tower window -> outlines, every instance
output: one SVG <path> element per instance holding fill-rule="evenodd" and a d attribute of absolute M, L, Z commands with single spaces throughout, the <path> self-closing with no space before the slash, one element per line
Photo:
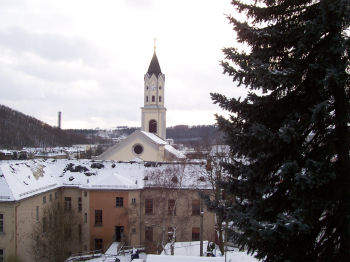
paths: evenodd
<path fill-rule="evenodd" d="M 163 97 L 159 96 L 159 102 L 162 102 L 162 98 Z"/>
<path fill-rule="evenodd" d="M 148 102 L 148 96 L 146 96 L 146 102 Z"/>
<path fill-rule="evenodd" d="M 149 132 L 153 133 L 157 133 L 157 124 L 156 120 L 150 120 L 149 125 Z"/>
<path fill-rule="evenodd" d="M 155 96 L 152 96 L 152 102 L 155 102 Z"/>
<path fill-rule="evenodd" d="M 148 88 L 150 87 L 146 86 L 146 90 L 150 89 Z"/>
<path fill-rule="evenodd" d="M 163 89 L 161 88 L 163 87 L 159 86 L 159 90 Z"/>

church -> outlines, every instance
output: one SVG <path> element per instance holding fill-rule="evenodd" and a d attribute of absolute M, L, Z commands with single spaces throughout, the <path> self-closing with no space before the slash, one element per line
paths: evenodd
<path fill-rule="evenodd" d="M 144 77 L 144 105 L 141 109 L 141 130 L 138 130 L 97 157 L 98 160 L 134 161 L 153 161 L 157 162 L 176 161 L 185 159 L 185 156 L 166 141 L 166 109 L 164 105 L 165 83 L 165 75 L 162 73 L 158 59 L 154 47 L 154 53 L 147 72 Z"/>

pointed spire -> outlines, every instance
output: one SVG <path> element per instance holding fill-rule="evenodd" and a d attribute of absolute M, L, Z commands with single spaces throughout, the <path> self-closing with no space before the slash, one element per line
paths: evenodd
<path fill-rule="evenodd" d="M 162 74 L 161 70 L 156 53 L 156 39 L 154 39 L 154 53 L 150 64 L 147 73 L 150 75 L 155 74 L 157 77 L 161 72 Z"/>

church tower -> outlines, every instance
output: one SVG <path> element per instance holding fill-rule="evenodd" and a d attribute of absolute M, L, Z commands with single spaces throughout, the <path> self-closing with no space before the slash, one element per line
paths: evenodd
<path fill-rule="evenodd" d="M 142 109 L 142 120 L 141 130 L 148 132 L 153 133 L 165 140 L 166 138 L 166 109 L 164 106 L 164 93 L 165 75 L 161 71 L 161 70 L 156 53 L 154 48 L 154 53 L 150 64 L 147 72 L 144 77 L 144 106 L 140 109 Z"/>

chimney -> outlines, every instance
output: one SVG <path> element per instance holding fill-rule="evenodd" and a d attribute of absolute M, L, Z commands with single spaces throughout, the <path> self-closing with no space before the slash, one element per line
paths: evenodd
<path fill-rule="evenodd" d="M 58 112 L 58 128 L 61 129 L 61 112 Z"/>

